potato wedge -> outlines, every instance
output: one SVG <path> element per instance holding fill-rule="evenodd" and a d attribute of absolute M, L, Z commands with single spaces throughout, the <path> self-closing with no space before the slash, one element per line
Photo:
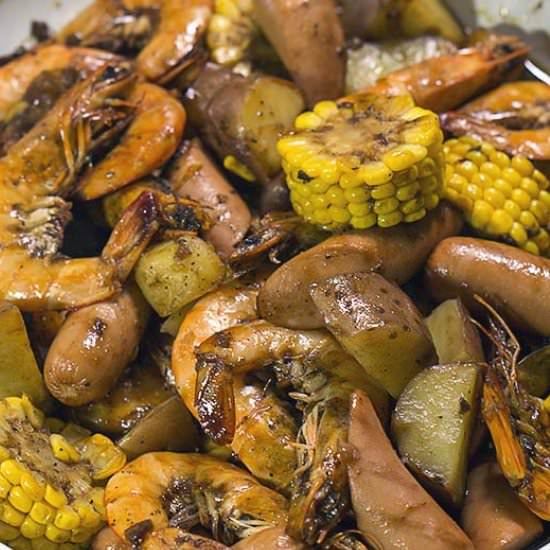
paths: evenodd
<path fill-rule="evenodd" d="M 352 395 L 349 434 L 349 442 L 356 450 L 356 461 L 348 468 L 352 503 L 358 526 L 367 540 L 376 540 L 378 548 L 386 550 L 474 550 L 473 545 L 466 535 L 421 486 L 402 463 L 383 430 L 370 400 L 363 392 L 357 391 Z"/>
<path fill-rule="evenodd" d="M 446 504 L 461 506 L 464 497 L 467 463 L 472 431 L 478 410 L 481 384 L 481 364 L 472 362 L 433 366 L 419 373 L 407 386 L 399 398 L 392 417 L 392 432 L 401 458 L 426 486 Z"/>
<path fill-rule="evenodd" d="M 73 410 L 78 423 L 83 425 L 93 431 L 107 434 L 111 436 L 120 436 L 137 424 L 145 415 L 157 405 L 169 399 L 173 394 L 166 386 L 163 378 L 156 365 L 134 363 L 127 370 L 107 396 L 100 400 Z"/>
<path fill-rule="evenodd" d="M 470 319 L 468 312 L 459 299 L 450 299 L 437 306 L 425 320 L 426 325 L 431 334 L 440 364 L 444 364 L 462 361 L 468 361 L 481 362 L 485 361 L 481 340 L 477 329 Z"/>
<path fill-rule="evenodd" d="M 207 66 L 187 93 L 184 103 L 194 126 L 201 129 L 203 139 L 223 160 L 228 156 L 233 156 L 246 166 L 263 185 L 281 170 L 281 160 L 276 148 L 276 143 L 282 133 L 292 129 L 295 117 L 304 110 L 304 102 L 301 93 L 292 82 L 265 75 L 245 77 L 213 67 Z"/>
<path fill-rule="evenodd" d="M 527 392 L 538 397 L 543 397 L 550 393 L 550 346 L 545 346 L 531 353 L 522 359 L 518 365 L 518 376 L 520 381 Z"/>
<path fill-rule="evenodd" d="M 355 273 L 336 276 L 311 288 L 311 297 L 323 317 L 327 327 L 341 344 L 363 367 L 369 376 L 379 384 L 394 397 L 398 397 L 405 386 L 418 372 L 435 361 L 435 352 L 430 336 L 416 307 L 409 297 L 397 286 L 375 273 Z"/>
<path fill-rule="evenodd" d="M 178 396 L 173 396 L 155 407 L 116 443 L 125 451 L 129 460 L 147 452 L 160 451 L 195 451 L 199 445 L 200 437 L 191 415 Z"/>
<path fill-rule="evenodd" d="M 461 523 L 465 531 L 472 540 L 477 550 L 523 550 L 543 533 L 543 525 L 540 519 L 534 514 L 521 502 L 500 471 L 498 464 L 494 463 L 486 463 L 473 468 L 468 477 L 468 490 L 461 518 Z"/>
<path fill-rule="evenodd" d="M 15 396 L 19 396 L 24 393 L 28 395 L 33 402 L 42 407 L 48 400 L 49 396 L 40 371 L 37 364 L 28 336 L 24 320 L 20 311 L 16 306 L 3 301 L 0 305 L 0 398 Z"/>
<path fill-rule="evenodd" d="M 344 81 L 345 63 L 343 54 L 344 48 L 344 32 L 339 18 L 335 0 L 318 0 L 306 2 L 302 0 L 255 0 L 253 16 L 275 49 L 293 78 L 305 95 L 310 107 L 318 101 L 341 97 L 344 92 Z"/>
<path fill-rule="evenodd" d="M 214 288 L 225 278 L 225 266 L 211 246 L 197 236 L 186 236 L 175 240 L 166 241 L 151 247 L 142 255 L 135 269 L 135 275 L 136 281 L 146 299 L 160 317 L 167 317 Z"/>

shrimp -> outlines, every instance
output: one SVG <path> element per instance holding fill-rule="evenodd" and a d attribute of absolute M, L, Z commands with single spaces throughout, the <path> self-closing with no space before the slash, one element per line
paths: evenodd
<path fill-rule="evenodd" d="M 271 391 L 265 392 L 260 385 L 244 383 L 243 379 L 238 379 L 234 385 L 235 436 L 232 441 L 232 449 L 249 470 L 263 482 L 281 490 L 287 489 L 296 469 L 296 454 L 293 444 L 296 438 L 297 428 L 295 421 L 286 408 Z M 194 402 L 196 381 L 196 360 L 193 349 L 205 340 L 219 331 L 257 318 L 256 300 L 258 291 L 247 289 L 222 289 L 208 295 L 199 301 L 185 316 L 173 345 L 172 356 L 172 368 L 178 392 L 193 415 L 198 419 L 198 412 Z"/>
<path fill-rule="evenodd" d="M 212 0 L 94 0 L 96 1 L 61 30 L 57 37 L 59 42 L 70 42 L 77 41 L 84 46 L 109 46 L 109 37 L 115 38 L 115 49 L 131 46 L 137 42 L 138 46 L 143 46 L 142 42 L 147 42 L 137 57 L 137 70 L 149 80 L 162 83 L 168 82 L 182 70 L 194 63 L 200 53 L 200 42 L 207 29 L 212 11 Z M 155 33 L 146 14 L 150 10 L 158 11 L 159 23 Z"/>
<path fill-rule="evenodd" d="M 88 76 L 105 64 L 115 62 L 121 59 L 111 53 L 100 50 L 84 48 L 73 48 L 62 45 L 53 44 L 40 47 L 23 55 L 8 63 L 0 68 L 0 120 L 6 119 L 17 103 L 21 100 L 32 81 L 45 71 L 52 71 L 65 68 L 75 68 L 83 77 Z"/>
<path fill-rule="evenodd" d="M 141 83 L 136 86 L 128 98 L 129 103 L 137 106 L 134 118 L 120 142 L 108 155 L 81 178 L 76 195 L 85 200 L 95 199 L 118 189 L 146 176 L 164 164 L 175 152 L 182 138 L 186 117 L 185 108 L 167 91 L 150 83 Z"/>
<path fill-rule="evenodd" d="M 444 112 L 456 107 L 483 90 L 495 85 L 516 68 L 520 68 L 529 50 L 525 44 L 515 37 L 495 35 L 473 47 L 460 50 L 456 53 L 432 58 L 388 74 L 373 85 L 363 91 L 393 95 L 411 94 L 417 105 L 438 112 Z"/>
<path fill-rule="evenodd" d="M 105 503 L 108 524 L 118 536 L 136 546 L 146 540 L 151 532 L 175 528 L 171 536 L 178 536 L 179 529 L 186 531 L 199 524 L 210 530 L 216 540 L 229 544 L 253 534 L 261 529 L 286 523 L 288 506 L 287 500 L 280 494 L 262 485 L 253 477 L 242 469 L 209 456 L 192 453 L 183 454 L 164 452 L 144 454 L 128 464 L 108 481 L 105 491 Z"/>
<path fill-rule="evenodd" d="M 441 117 L 443 128 L 454 134 L 472 136 L 490 143 L 498 149 L 513 155 L 521 154 L 535 160 L 550 160 L 550 85 L 540 82 L 525 81 L 504 84 L 491 92 L 469 103 L 459 111 L 446 113 Z"/>
<path fill-rule="evenodd" d="M 528 393 L 518 379 L 517 364 L 520 348 L 518 341 L 502 319 L 491 306 L 478 297 L 478 299 L 490 313 L 489 329 L 479 326 L 495 346 L 495 355 L 488 368 L 484 383 L 482 413 L 491 434 L 500 467 L 504 475 L 518 496 L 529 509 L 543 520 L 550 521 L 550 413 L 542 400 Z"/>
<path fill-rule="evenodd" d="M 347 467 L 352 457 L 346 444 L 349 397 L 354 388 L 362 388 L 375 398 L 381 408 L 387 407 L 387 397 L 373 385 L 360 365 L 342 349 L 335 339 L 326 331 L 296 331 L 272 325 L 264 321 L 255 321 L 226 329 L 205 340 L 196 350 L 197 363 L 196 404 L 200 423 L 204 431 L 217 442 L 230 443 L 235 432 L 235 400 L 232 385 L 248 373 L 273 364 L 279 385 L 295 391 L 289 395 L 305 403 L 304 419 L 298 439 L 298 466 L 293 483 L 288 530 L 292 536 L 309 544 L 319 544 L 329 531 L 336 526 L 349 506 Z"/>

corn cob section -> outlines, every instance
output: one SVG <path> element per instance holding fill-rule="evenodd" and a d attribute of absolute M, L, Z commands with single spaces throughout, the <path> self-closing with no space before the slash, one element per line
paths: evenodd
<path fill-rule="evenodd" d="M 253 0 L 215 0 L 214 13 L 210 21 L 207 33 L 207 43 L 213 60 L 221 65 L 230 66 L 237 64 L 244 59 L 247 51 L 258 32 L 257 28 L 251 16 L 253 8 Z"/>
<path fill-rule="evenodd" d="M 468 136 L 447 140 L 444 147 L 446 164 L 444 196 L 464 211 L 467 222 L 482 235 L 499 239 L 522 248 L 534 254 L 550 256 L 550 236 L 548 230 L 550 219 L 550 183 L 544 174 L 535 168 L 527 158 L 519 155 L 512 157 L 503 152 L 497 150 L 491 145 Z"/>
<path fill-rule="evenodd" d="M 295 211 L 307 221 L 330 230 L 349 228 L 364 229 L 374 226 L 389 227 L 404 222 L 414 222 L 424 217 L 427 211 L 437 207 L 442 189 L 443 167 L 442 134 L 437 116 L 430 111 L 417 107 L 410 96 L 385 97 L 372 94 L 359 94 L 338 102 L 326 101 L 318 103 L 311 112 L 306 112 L 298 116 L 295 122 L 295 131 L 279 140 L 278 147 Z"/>
<path fill-rule="evenodd" d="M 33 406 L 27 396 L 6 398 L 0 401 L 0 542 L 5 542 L 15 550 L 25 549 L 36 550 L 64 550 L 87 548 L 91 538 L 102 526 L 104 519 L 103 488 L 98 484 L 123 467 L 126 460 L 125 454 L 107 438 L 101 435 L 92 435 L 82 428 L 53 419 L 45 419 L 43 413 Z"/>

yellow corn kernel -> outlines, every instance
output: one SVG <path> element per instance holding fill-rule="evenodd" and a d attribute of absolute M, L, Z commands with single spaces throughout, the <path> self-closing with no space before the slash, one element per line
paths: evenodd
<path fill-rule="evenodd" d="M 486 161 L 486 158 L 484 154 L 479 151 L 469 151 L 465 156 L 466 158 L 474 163 L 480 168 L 482 164 Z"/>
<path fill-rule="evenodd" d="M 480 172 L 485 174 L 494 179 L 498 179 L 501 175 L 501 171 L 498 167 L 498 166 L 490 162 L 483 162 L 480 167 Z"/>
<path fill-rule="evenodd" d="M 377 221 L 377 215 L 373 213 L 363 216 L 352 217 L 351 222 L 354 228 L 359 229 L 367 229 L 376 225 Z"/>
<path fill-rule="evenodd" d="M 357 187 L 359 188 L 346 189 L 344 193 L 346 200 L 350 203 L 356 203 L 358 204 L 367 202 L 370 198 L 370 194 L 368 190 L 363 187 Z"/>
<path fill-rule="evenodd" d="M 422 209 L 407 215 L 405 215 L 403 221 L 407 223 L 412 223 L 418 221 L 426 216 L 426 212 L 427 213 L 425 208 Z"/>
<path fill-rule="evenodd" d="M 55 516 L 56 512 L 54 508 L 47 504 L 42 502 L 35 502 L 32 507 L 29 516 L 36 522 L 40 524 L 44 525 L 52 521 Z"/>
<path fill-rule="evenodd" d="M 531 240 L 529 240 L 521 247 L 525 250 L 535 255 L 539 255 L 540 254 L 540 250 L 536 243 Z"/>
<path fill-rule="evenodd" d="M 416 144 L 403 144 L 395 147 L 382 156 L 382 161 L 390 170 L 395 171 L 404 170 L 409 168 L 414 164 L 418 163 L 426 157 L 428 153 L 426 147 Z"/>
<path fill-rule="evenodd" d="M 487 201 L 479 200 L 474 202 L 471 218 L 471 222 L 474 228 L 482 230 L 484 229 L 490 221 L 492 216 L 494 212 L 494 208 Z"/>
<path fill-rule="evenodd" d="M 330 206 L 328 210 L 330 216 L 332 221 L 339 225 L 343 225 L 348 223 L 351 219 L 351 215 L 347 209 L 335 206 Z"/>
<path fill-rule="evenodd" d="M 24 420 L 26 416 L 23 407 L 21 398 L 17 397 L 7 397 L 3 400 L 8 406 L 12 415 L 17 416 L 19 420 Z"/>
<path fill-rule="evenodd" d="M 538 199 L 543 202 L 546 206 L 546 207 L 550 209 L 550 192 L 549 192 L 545 190 L 541 190 L 539 194 Z"/>
<path fill-rule="evenodd" d="M 514 222 L 509 232 L 510 237 L 520 246 L 524 246 L 528 239 L 527 233 L 524 227 L 519 222 Z"/>
<path fill-rule="evenodd" d="M 493 187 L 500 192 L 507 198 L 511 197 L 514 188 L 508 181 L 502 178 L 497 178 L 493 183 Z"/>
<path fill-rule="evenodd" d="M 44 537 L 32 540 L 31 543 L 32 550 L 59 550 L 59 545 L 50 541 Z"/>
<path fill-rule="evenodd" d="M 518 220 L 520 216 L 522 210 L 521 209 L 514 201 L 510 200 L 506 200 L 504 204 L 503 209 L 511 216 L 513 220 Z"/>
<path fill-rule="evenodd" d="M 80 517 L 76 511 L 69 506 L 65 506 L 58 510 L 55 518 L 54 523 L 58 528 L 68 530 L 76 529 L 80 524 Z"/>
<path fill-rule="evenodd" d="M 28 539 L 35 539 L 44 536 L 46 530 L 45 526 L 38 523 L 33 520 L 27 516 L 23 522 L 20 527 L 21 534 Z"/>
<path fill-rule="evenodd" d="M 538 184 L 540 188 L 544 190 L 548 188 L 550 186 L 550 182 L 549 182 L 547 177 L 539 170 L 535 169 L 530 177 Z"/>
<path fill-rule="evenodd" d="M 331 186 L 326 193 L 326 197 L 330 203 L 338 207 L 345 207 L 347 203 L 347 200 L 345 196 L 344 190 L 336 185 Z"/>
<path fill-rule="evenodd" d="M 0 463 L 11 458 L 11 452 L 5 447 L 0 445 Z"/>
<path fill-rule="evenodd" d="M 26 472 L 21 475 L 21 482 L 20 480 L 21 487 L 25 492 L 32 500 L 37 502 L 41 501 L 44 497 L 45 492 L 46 484 L 30 472 Z"/>
<path fill-rule="evenodd" d="M 521 181 L 520 188 L 527 192 L 531 198 L 537 198 L 539 194 L 539 188 L 537 184 L 533 179 L 524 177 Z"/>
<path fill-rule="evenodd" d="M 539 225 L 535 217 L 531 212 L 527 211 L 523 211 L 520 215 L 519 222 L 529 231 L 535 231 L 539 229 Z"/>
<path fill-rule="evenodd" d="M 424 208 L 424 202 L 423 198 L 416 198 L 402 204 L 400 207 L 400 211 L 405 215 L 410 214 L 423 208 Z"/>
<path fill-rule="evenodd" d="M 17 527 L 11 526 L 5 523 L 0 522 L 0 541 L 9 542 L 16 539 L 19 535 L 19 530 Z"/>
<path fill-rule="evenodd" d="M 0 466 L 0 474 L 8 481 L 13 485 L 20 485 L 21 475 L 27 470 L 14 459 L 4 460 Z"/>
<path fill-rule="evenodd" d="M 395 195 L 399 201 L 404 202 L 410 200 L 416 196 L 420 190 L 420 184 L 416 181 L 398 188 Z"/>
<path fill-rule="evenodd" d="M 392 171 L 385 163 L 377 161 L 362 165 L 358 170 L 362 181 L 366 183 L 370 186 L 374 186 L 381 185 L 390 181 L 392 177 Z"/>
<path fill-rule="evenodd" d="M 84 501 L 77 501 L 74 505 L 74 509 L 79 516 L 80 520 L 80 524 L 82 528 L 90 529 L 94 529 L 98 527 L 102 522 L 102 518 L 100 514 L 94 509 L 93 505 L 88 502 Z"/>
<path fill-rule="evenodd" d="M 472 177 L 471 182 L 472 183 L 481 187 L 485 189 L 491 187 L 493 183 L 493 181 L 490 177 L 485 174 L 481 173 L 477 173 Z"/>
<path fill-rule="evenodd" d="M 520 185 L 522 178 L 521 174 L 513 168 L 506 168 L 501 171 L 501 177 L 512 185 L 513 188 L 517 187 Z"/>
<path fill-rule="evenodd" d="M 483 198 L 483 191 L 477 186 L 473 184 L 468 184 L 464 187 L 463 192 L 464 196 L 465 196 L 473 201 L 479 200 Z"/>
<path fill-rule="evenodd" d="M 22 406 L 27 418 L 31 424 L 35 429 L 41 429 L 44 424 L 45 416 L 43 412 L 34 406 L 27 395 L 22 395 L 21 402 Z"/>
<path fill-rule="evenodd" d="M 372 198 L 377 200 L 384 199 L 394 196 L 396 192 L 396 187 L 391 183 L 387 183 L 374 188 L 371 192 Z"/>
<path fill-rule="evenodd" d="M 507 154 L 500 151 L 494 150 L 488 153 L 482 149 L 482 152 L 488 156 L 490 161 L 501 169 L 509 168 L 510 164 L 510 159 Z"/>
<path fill-rule="evenodd" d="M 13 507 L 19 511 L 24 513 L 28 513 L 32 507 L 33 503 L 32 499 L 25 493 L 21 486 L 13 486 L 8 496 L 8 501 Z"/>
<path fill-rule="evenodd" d="M 49 484 L 47 484 L 46 487 L 44 499 L 46 502 L 55 508 L 60 508 L 67 504 L 67 498 L 64 492 L 53 487 Z"/>
<path fill-rule="evenodd" d="M 12 487 L 12 486 L 0 473 L 0 499 L 6 499 L 8 495 Z"/>
<path fill-rule="evenodd" d="M 522 189 L 514 189 L 511 199 L 523 210 L 529 209 L 531 198 L 527 192 Z"/>
<path fill-rule="evenodd" d="M 457 162 L 454 166 L 455 171 L 464 177 L 470 181 L 479 171 L 477 165 L 471 161 L 467 160 L 460 161 L 462 162 Z"/>
<path fill-rule="evenodd" d="M 341 187 L 345 190 L 358 187 L 363 186 L 365 182 L 361 175 L 360 171 L 357 169 L 352 171 L 343 173 L 339 181 Z"/>
<path fill-rule="evenodd" d="M 398 210 L 386 214 L 382 214 L 378 216 L 377 222 L 380 227 L 386 228 L 394 226 L 400 223 L 403 219 L 403 214 Z"/>
<path fill-rule="evenodd" d="M 420 184 L 422 193 L 426 194 L 427 193 L 433 193 L 440 190 L 441 186 L 440 182 L 436 176 L 430 176 L 424 177 L 418 180 Z"/>
<path fill-rule="evenodd" d="M 322 195 L 316 194 L 311 196 L 311 204 L 314 209 L 324 209 L 329 207 L 330 203 L 329 199 L 326 195 Z"/>
<path fill-rule="evenodd" d="M 436 208 L 441 200 L 439 195 L 436 193 L 431 192 L 433 193 L 427 193 L 422 195 L 422 196 L 424 203 L 424 208 L 428 210 L 431 210 Z"/>
<path fill-rule="evenodd" d="M 496 151 L 494 147 L 490 144 L 486 142 L 482 142 L 481 147 L 481 152 L 488 157 L 490 157 L 495 154 Z"/>
<path fill-rule="evenodd" d="M 391 197 L 391 198 L 379 200 L 374 202 L 373 209 L 375 213 L 379 215 L 383 215 L 391 213 L 399 208 L 399 201 L 395 197 Z"/>
<path fill-rule="evenodd" d="M 534 168 L 532 164 L 525 156 L 521 155 L 517 155 L 512 158 L 511 163 L 511 167 L 518 172 L 522 176 L 530 176 L 533 172 Z"/>
<path fill-rule="evenodd" d="M 50 434 L 50 443 L 54 456 L 59 460 L 66 463 L 76 463 L 80 461 L 80 455 L 76 449 L 60 434 Z"/>
<path fill-rule="evenodd" d="M 447 182 L 447 186 L 453 189 L 462 195 L 464 189 L 468 184 L 468 180 L 463 176 L 457 173 L 456 172 Z"/>
<path fill-rule="evenodd" d="M 534 214 L 538 221 L 542 225 L 547 224 L 549 220 L 549 211 L 545 204 L 541 201 L 537 200 L 533 200 L 530 205 L 529 210 Z"/>
<path fill-rule="evenodd" d="M 323 122 L 323 118 L 313 112 L 308 111 L 301 114 L 295 119 L 294 125 L 297 130 L 309 130 L 318 128 Z"/>
<path fill-rule="evenodd" d="M 25 515 L 14 508 L 9 503 L 4 503 L 2 506 L 0 520 L 9 525 L 15 527 L 19 527 L 23 522 L 25 518 Z"/>
<path fill-rule="evenodd" d="M 541 228 L 533 238 L 533 240 L 537 245 L 542 253 L 545 253 L 550 247 L 550 236 L 548 232 Z"/>
<path fill-rule="evenodd" d="M 69 541 L 71 535 L 70 531 L 65 530 L 57 528 L 54 524 L 49 524 L 46 526 L 46 530 L 45 534 L 46 538 L 52 542 L 63 543 Z"/>
<path fill-rule="evenodd" d="M 368 203 L 350 203 L 348 206 L 348 210 L 353 217 L 360 217 L 365 216 L 371 212 L 371 205 Z"/>
<path fill-rule="evenodd" d="M 510 215 L 506 211 L 502 209 L 496 209 L 493 214 L 489 223 L 487 227 L 488 232 L 496 235 L 500 235 L 508 233 L 512 227 L 514 221 Z"/>
<path fill-rule="evenodd" d="M 333 101 L 326 101 L 322 101 L 317 103 L 314 107 L 313 112 L 318 116 L 324 119 L 328 119 L 328 118 L 337 114 L 338 112 L 338 105 Z"/>
<path fill-rule="evenodd" d="M 256 179 L 253 173 L 247 166 L 232 155 L 229 155 L 224 158 L 223 165 L 227 170 L 235 174 L 245 180 L 253 183 Z"/>
<path fill-rule="evenodd" d="M 487 188 L 484 192 L 484 200 L 490 204 L 495 208 L 502 208 L 505 202 L 506 198 L 501 192 L 493 188 Z"/>

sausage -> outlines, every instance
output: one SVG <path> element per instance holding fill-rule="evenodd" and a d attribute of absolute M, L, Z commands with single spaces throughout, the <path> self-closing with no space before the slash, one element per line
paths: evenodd
<path fill-rule="evenodd" d="M 478 466 L 471 471 L 468 478 L 468 488 L 464 507 L 462 513 L 462 524 L 465 531 L 471 538 L 477 550 L 522 550 L 541 535 L 543 531 L 543 523 L 519 499 L 501 472 L 496 463 L 486 463 Z"/>
<path fill-rule="evenodd" d="M 251 223 L 251 214 L 246 204 L 205 152 L 198 139 L 194 139 L 187 143 L 181 155 L 177 158 L 168 175 L 171 185 L 176 195 L 188 198 L 200 203 L 208 208 L 208 213 L 213 221 L 213 226 L 206 234 L 206 238 L 215 248 L 217 252 L 226 257 L 230 256 L 236 244 L 244 237 Z"/>
<path fill-rule="evenodd" d="M 355 272 L 377 271 L 387 278 L 401 284 L 410 279 L 423 265 L 433 248 L 440 240 L 458 233 L 462 226 L 462 218 L 451 206 L 444 204 L 414 225 L 401 225 L 387 229 L 380 228 L 334 236 L 300 254 L 277 269 L 267 280 L 259 295 L 258 302 L 261 317 L 277 325 L 295 329 L 316 329 L 324 326 L 323 320 L 308 292 L 313 283 L 320 283 L 336 275 Z"/>
<path fill-rule="evenodd" d="M 368 396 L 359 390 L 352 395 L 349 432 L 349 442 L 355 449 L 356 459 L 348 469 L 352 503 L 358 526 L 367 540 L 377 541 L 377 546 L 386 550 L 426 550 L 474 550 L 474 546 L 465 534 L 421 486 L 403 464 L 387 437 Z"/>
<path fill-rule="evenodd" d="M 309 106 L 326 99 L 335 99 L 343 95 L 345 67 L 344 52 L 344 35 L 335 0 L 256 0 L 254 4 L 253 17 L 274 47 L 299 88 L 303 91 Z"/>
<path fill-rule="evenodd" d="M 85 307 L 71 314 L 61 328 L 49 349 L 44 366 L 44 373 L 46 384 L 51 394 L 61 402 L 70 406 L 80 406 L 104 397 L 112 387 L 128 364 L 135 356 L 149 316 L 149 307 L 137 287 L 130 287 L 115 298 Z"/>
<path fill-rule="evenodd" d="M 479 295 L 492 305 L 508 320 L 520 328 L 550 337 L 550 310 L 547 306 L 550 299 L 550 261 L 509 245 L 475 238 L 453 237 L 442 241 L 434 250 L 428 261 L 426 268 L 426 284 L 432 296 L 439 301 L 458 296 L 473 310 L 476 305 L 474 295 Z"/>
<path fill-rule="evenodd" d="M 104 527 L 94 538 L 91 545 L 91 550 L 131 550 L 131 546 L 117 536 L 113 530 L 109 527 Z"/>

